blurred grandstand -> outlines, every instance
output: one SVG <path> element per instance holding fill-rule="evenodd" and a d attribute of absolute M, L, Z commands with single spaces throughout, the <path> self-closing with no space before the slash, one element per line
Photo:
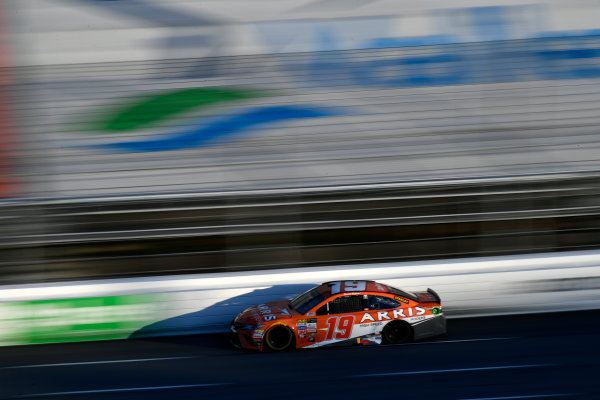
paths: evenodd
<path fill-rule="evenodd" d="M 578 1 L 576 6 L 550 2 L 497 7 L 489 0 L 474 8 L 440 2 L 404 8 L 388 0 L 341 8 L 336 1 L 253 2 L 225 1 L 200 5 L 195 2 L 12 0 L 2 8 L 7 49 L 0 63 L 5 88 L 0 117 L 0 284 L 258 269 L 588 249 L 600 247 L 600 141 L 597 130 L 600 122 L 600 8 L 591 1 Z"/>
<path fill-rule="evenodd" d="M 76 201 L 23 203 L 3 207 L 2 268 L 1 282 L 11 283 L 200 272 L 210 272 L 372 262 L 589 249 L 600 246 L 599 192 L 598 177 L 593 175 L 586 178 L 560 177 L 544 180 L 534 177 L 520 181 L 478 182 L 412 187 L 393 185 L 370 188 L 345 189 L 289 194 L 237 194 L 216 196 L 182 196 L 141 200 L 80 202 Z"/>

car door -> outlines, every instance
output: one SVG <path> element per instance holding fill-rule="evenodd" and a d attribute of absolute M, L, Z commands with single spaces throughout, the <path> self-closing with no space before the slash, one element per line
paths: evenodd
<path fill-rule="evenodd" d="M 349 340 L 357 336 L 353 334 L 357 319 L 366 306 L 366 296 L 357 294 L 350 295 L 340 295 L 332 298 L 316 310 L 314 320 L 310 325 L 307 318 L 307 330 L 308 340 L 314 340 L 315 345 L 324 345 Z M 310 339 L 313 334 L 314 339 Z"/>

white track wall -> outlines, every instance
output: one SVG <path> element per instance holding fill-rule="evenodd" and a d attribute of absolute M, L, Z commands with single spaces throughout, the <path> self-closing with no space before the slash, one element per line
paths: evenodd
<path fill-rule="evenodd" d="M 401 263 L 377 264 L 283 270 L 177 276 L 6 287 L 0 293 L 0 344 L 6 345 L 64 341 L 217 332 L 226 332 L 231 319 L 246 306 L 292 297 L 324 281 L 370 279 L 408 290 L 422 290 L 431 287 L 441 295 L 446 315 L 450 318 L 474 316 L 595 309 L 600 307 L 600 251 L 562 253 Z"/>

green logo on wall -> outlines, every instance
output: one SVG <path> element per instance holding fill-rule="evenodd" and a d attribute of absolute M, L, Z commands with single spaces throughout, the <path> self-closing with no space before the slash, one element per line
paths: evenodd
<path fill-rule="evenodd" d="M 215 87 L 202 87 L 164 90 L 157 93 L 144 94 L 124 99 L 105 108 L 101 107 L 85 118 L 83 130 L 89 133 L 104 135 L 107 142 L 93 145 L 114 152 L 146 152 L 180 150 L 212 145 L 221 140 L 231 139 L 268 125 L 289 120 L 340 115 L 339 111 L 312 104 L 283 104 L 281 99 L 273 100 L 273 104 L 255 104 L 250 100 L 276 95 L 275 93 L 237 88 Z M 123 134 L 133 134 L 137 138 L 119 137 Z"/>
<path fill-rule="evenodd" d="M 134 331 L 156 320 L 156 303 L 159 299 L 159 295 L 127 295 L 104 297 L 16 302 L 0 304 L 0 323 L 4 326 L 0 333 L 0 344 L 5 345 L 107 339 L 126 338 Z"/>

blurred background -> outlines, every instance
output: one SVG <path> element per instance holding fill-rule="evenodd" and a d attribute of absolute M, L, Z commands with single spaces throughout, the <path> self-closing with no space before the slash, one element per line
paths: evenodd
<path fill-rule="evenodd" d="M 497 2 L 434 1 L 428 2 L 309 0 L 297 1 L 15 0 L 4 0 L 0 10 L 2 20 L 0 146 L 0 283 L 5 284 L 179 273 L 229 271 L 372 262 L 593 249 L 599 246 L 599 147 L 600 9 L 595 1 Z"/>
<path fill-rule="evenodd" d="M 349 397 L 383 395 L 442 399 L 600 398 L 597 384 L 600 280 L 600 4 L 596 0 L 418 1 L 389 0 L 4 0 L 0 2 L 0 342 L 0 398 L 65 397 L 158 398 L 167 391 L 178 398 L 263 398 Z M 333 349 L 295 354 L 249 354 L 235 351 L 221 339 L 232 317 L 248 305 L 291 297 L 320 282 L 344 279 L 373 279 L 409 290 L 433 288 L 442 296 L 449 334 L 439 340 L 345 352 Z M 133 340 L 27 346 L 16 345 L 113 338 Z M 177 338 L 137 339 L 168 334 Z"/>

